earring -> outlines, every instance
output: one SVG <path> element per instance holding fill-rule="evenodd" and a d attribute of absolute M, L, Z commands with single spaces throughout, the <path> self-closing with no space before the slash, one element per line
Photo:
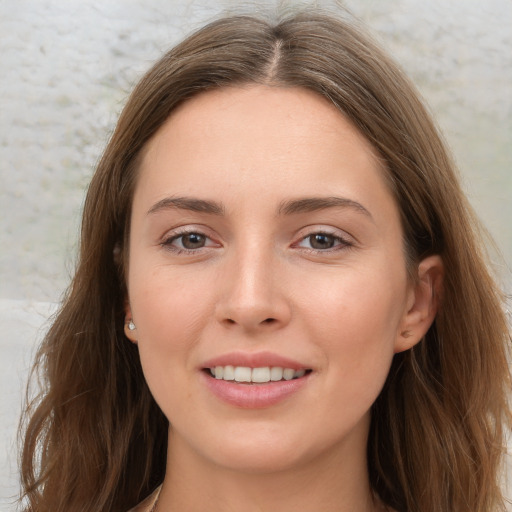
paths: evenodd
<path fill-rule="evenodd" d="M 136 327 L 134 323 L 133 324 L 133 320 L 130 320 L 128 324 L 128 329 L 131 331 L 135 330 Z"/>

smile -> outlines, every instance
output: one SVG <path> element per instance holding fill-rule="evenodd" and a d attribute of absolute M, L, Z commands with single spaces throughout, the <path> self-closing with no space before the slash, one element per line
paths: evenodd
<path fill-rule="evenodd" d="M 212 377 L 219 380 L 232 381 L 239 383 L 254 384 L 263 384 L 271 382 L 288 381 L 300 378 L 311 371 L 304 369 L 296 370 L 292 368 L 277 367 L 258 367 L 254 368 L 243 366 L 237 366 L 227 365 L 225 366 L 216 366 L 207 369 Z"/>
<path fill-rule="evenodd" d="M 202 372 L 202 381 L 210 392 L 220 401 L 235 407 L 245 409 L 260 409 L 275 406 L 290 399 L 308 385 L 313 370 L 304 368 L 297 369 L 280 366 L 259 366 L 255 367 L 247 366 L 223 365 L 216 364 L 205 367 Z"/>

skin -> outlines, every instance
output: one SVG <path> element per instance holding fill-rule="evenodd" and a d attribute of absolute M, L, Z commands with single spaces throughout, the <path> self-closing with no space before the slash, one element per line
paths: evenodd
<path fill-rule="evenodd" d="M 146 146 L 133 201 L 129 253 L 127 322 L 132 318 L 137 327 L 125 333 L 138 346 L 145 375 L 154 397 L 170 421 L 167 473 L 158 506 L 159 510 L 245 510 L 359 511 L 382 510 L 370 494 L 366 464 L 366 448 L 371 406 L 383 387 L 394 353 L 410 348 L 421 339 L 434 318 L 436 307 L 432 292 L 443 269 L 439 257 L 426 258 L 417 268 L 418 279 L 413 284 L 407 278 L 398 208 L 384 181 L 384 171 L 368 141 L 326 100 L 307 90 L 250 86 L 206 92 L 180 106 Z M 202 365 L 207 359 L 235 351 L 250 353 L 268 351 L 294 359 L 313 370 L 299 391 L 270 408 L 242 409 L 221 401 L 205 387 Z M 349 199 L 343 205 L 306 211 L 283 212 L 285 202 L 311 197 Z M 223 212 L 197 212 L 167 204 L 178 196 L 216 202 Z M 182 237 L 184 231 L 202 234 L 204 238 Z M 200 242 L 184 253 L 183 243 Z M 327 234 L 316 246 L 314 233 Z"/>

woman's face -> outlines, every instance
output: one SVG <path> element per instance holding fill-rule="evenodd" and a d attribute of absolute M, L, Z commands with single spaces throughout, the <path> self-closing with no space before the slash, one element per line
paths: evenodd
<path fill-rule="evenodd" d="M 132 317 L 137 329 L 126 333 L 138 345 L 144 373 L 152 393 L 171 424 L 170 444 L 175 453 L 187 454 L 205 462 L 240 470 L 265 471 L 287 468 L 325 456 L 360 461 L 365 450 L 370 408 L 384 384 L 394 353 L 412 345 L 415 339 L 403 336 L 414 301 L 414 291 L 407 278 L 398 209 L 383 177 L 384 172 L 371 146 L 338 111 L 324 99 L 307 90 L 255 86 L 202 93 L 177 109 L 146 147 L 133 202 L 129 255 L 127 319 Z"/>

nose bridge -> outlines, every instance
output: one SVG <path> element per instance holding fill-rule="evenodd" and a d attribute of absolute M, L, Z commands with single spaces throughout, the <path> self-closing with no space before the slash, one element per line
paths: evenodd
<path fill-rule="evenodd" d="M 280 280 L 279 260 L 271 244 L 267 241 L 262 243 L 256 240 L 234 249 L 227 262 L 223 278 L 222 294 L 218 306 L 218 316 L 220 321 L 229 324 L 237 324 L 244 328 L 249 330 L 264 326 L 275 325 L 283 325 L 289 321 L 290 310 L 285 291 Z"/>

